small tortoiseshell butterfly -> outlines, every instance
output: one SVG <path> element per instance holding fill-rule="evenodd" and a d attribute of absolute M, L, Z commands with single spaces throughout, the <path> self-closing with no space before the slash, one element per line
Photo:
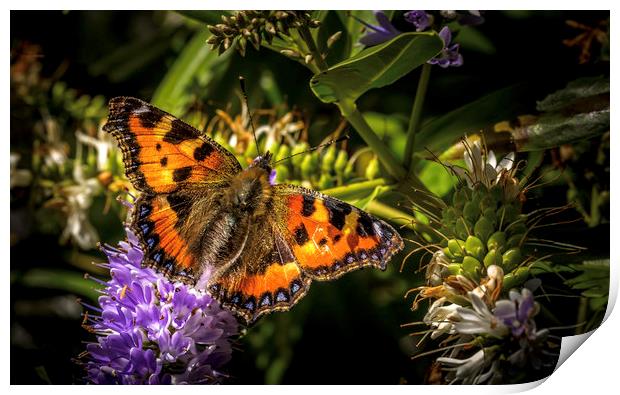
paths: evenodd
<path fill-rule="evenodd" d="M 390 225 L 340 200 L 297 186 L 271 183 L 271 153 L 258 157 L 247 169 L 242 169 L 235 156 L 196 129 L 171 115 L 136 98 L 120 97 L 111 100 L 108 121 L 103 130 L 113 134 L 121 148 L 127 177 L 141 194 L 135 203 L 131 223 L 144 251 L 144 264 L 154 267 L 169 277 L 209 291 L 221 304 L 235 312 L 249 324 L 268 312 L 288 310 L 306 294 L 312 280 L 331 280 L 358 268 L 373 266 L 384 270 L 389 259 L 404 246 L 402 239 Z"/>

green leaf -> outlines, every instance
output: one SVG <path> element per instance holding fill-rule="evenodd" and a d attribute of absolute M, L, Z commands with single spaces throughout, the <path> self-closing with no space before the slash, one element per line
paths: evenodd
<path fill-rule="evenodd" d="M 217 80 L 227 68 L 232 51 L 228 51 L 219 57 L 217 51 L 213 51 L 207 46 L 206 41 L 211 34 L 207 29 L 201 29 L 186 45 L 155 91 L 151 103 L 171 113 L 177 113 L 184 108 L 189 98 L 188 91 L 195 82 L 197 75 L 201 73 L 202 82 L 206 83 L 212 80 Z"/>
<path fill-rule="evenodd" d="M 372 192 L 371 194 L 366 197 L 353 202 L 352 203 L 357 207 L 363 210 L 366 210 L 368 205 L 383 193 L 391 189 L 391 187 L 389 186 L 377 186 Z"/>
<path fill-rule="evenodd" d="M 531 87 L 526 84 L 517 84 L 493 92 L 481 98 L 449 112 L 442 116 L 425 123 L 422 127 L 416 138 L 415 152 L 428 148 L 432 152 L 442 152 L 452 145 L 455 141 L 467 134 L 480 130 L 492 124 L 518 115 L 528 108 L 527 103 L 531 103 L 530 99 L 532 92 Z"/>
<path fill-rule="evenodd" d="M 181 10 L 176 12 L 186 17 L 194 20 L 200 22 L 211 25 L 222 23 L 221 15 L 228 15 L 232 14 L 228 11 L 216 10 Z"/>
<path fill-rule="evenodd" d="M 76 272 L 56 269 L 54 270 L 39 268 L 35 268 L 25 273 L 21 279 L 22 284 L 29 287 L 55 289 L 67 291 L 77 295 L 87 297 L 95 302 L 101 294 L 97 290 L 100 286 L 92 280 L 85 279 L 83 275 Z"/>
<path fill-rule="evenodd" d="M 311 79 L 310 86 L 317 97 L 325 103 L 341 102 L 353 103 L 362 95 L 370 89 L 382 87 L 393 83 L 438 54 L 443 47 L 443 42 L 435 32 L 427 33 L 404 33 L 383 44 L 366 49 L 355 56 L 330 68 L 326 72 L 316 75 Z"/>
<path fill-rule="evenodd" d="M 573 142 L 590 138 L 608 131 L 610 126 L 610 109 L 577 114 L 570 116 L 565 116 L 559 113 L 552 113 L 543 115 L 535 124 L 519 129 L 513 136 L 514 142 L 519 152 L 542 150 Z"/>
<path fill-rule="evenodd" d="M 355 10 L 349 11 L 339 10 L 335 11 L 346 29 L 350 49 L 349 56 L 353 56 L 360 52 L 363 48 L 363 45 L 359 44 L 359 40 L 365 31 L 365 26 L 355 18 L 358 18 L 369 23 L 377 23 L 371 10 Z"/>
<path fill-rule="evenodd" d="M 601 95 L 609 94 L 610 90 L 610 81 L 608 77 L 585 77 L 569 82 L 566 87 L 551 94 L 541 101 L 537 102 L 537 109 L 544 112 L 555 111 L 574 105 L 583 99 L 590 98 Z"/>

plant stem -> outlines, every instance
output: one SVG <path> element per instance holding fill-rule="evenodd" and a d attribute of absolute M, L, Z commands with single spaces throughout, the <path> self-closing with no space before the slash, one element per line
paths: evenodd
<path fill-rule="evenodd" d="M 374 180 L 366 181 L 355 183 L 349 185 L 331 188 L 323 190 L 321 192 L 328 195 L 342 199 L 353 199 L 363 197 L 365 197 L 369 194 L 378 186 L 391 186 L 385 178 L 379 178 Z"/>
<path fill-rule="evenodd" d="M 403 164 L 407 170 L 411 169 L 413 160 L 412 156 L 415 143 L 415 136 L 419 129 L 421 119 L 421 115 L 430 76 L 431 64 L 425 63 L 422 68 L 410 117 L 407 134 L 407 139 Z"/>
<path fill-rule="evenodd" d="M 399 210 L 380 202 L 377 200 L 373 200 L 366 205 L 366 210 L 370 213 L 391 221 L 396 224 L 406 227 L 415 231 L 434 234 L 433 230 L 428 227 L 428 225 L 421 223 L 412 216 Z"/>
<path fill-rule="evenodd" d="M 321 53 L 319 52 L 311 33 L 308 27 L 305 25 L 297 29 L 300 35 L 308 47 L 309 50 L 312 55 L 314 62 L 318 68 L 322 72 L 328 70 L 328 66 L 323 58 Z"/>

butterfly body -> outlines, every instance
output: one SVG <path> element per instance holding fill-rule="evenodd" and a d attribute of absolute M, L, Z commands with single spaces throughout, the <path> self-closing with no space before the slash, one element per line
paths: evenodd
<path fill-rule="evenodd" d="M 121 97 L 111 100 L 109 120 L 104 129 L 115 136 L 121 148 L 128 178 L 141 193 L 134 207 L 131 224 L 145 252 L 144 262 L 170 277 L 209 291 L 225 306 L 233 310 L 248 323 L 269 312 L 288 310 L 305 294 L 313 280 L 331 280 L 360 267 L 373 266 L 384 270 L 390 257 L 402 248 L 402 239 L 391 226 L 344 202 L 298 186 L 274 184 L 269 152 L 258 158 L 247 168 L 243 170 L 233 155 L 197 130 L 168 114 L 138 99 Z"/>

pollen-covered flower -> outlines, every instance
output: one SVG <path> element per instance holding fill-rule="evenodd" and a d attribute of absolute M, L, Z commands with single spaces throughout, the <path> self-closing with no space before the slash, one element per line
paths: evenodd
<path fill-rule="evenodd" d="M 231 357 L 231 337 L 237 334 L 238 324 L 230 312 L 221 308 L 211 296 L 181 283 L 174 283 L 152 269 L 141 267 L 143 253 L 134 234 L 128 230 L 128 242 L 121 242 L 118 248 L 103 245 L 102 249 L 109 261 L 100 266 L 110 269 L 111 279 L 107 282 L 100 281 L 105 287 L 99 301 L 100 307 L 87 306 L 96 313 L 87 314 L 87 328 L 97 334 L 97 342 L 87 345 L 88 356 L 85 365 L 88 381 L 97 384 L 201 384 L 218 383 L 226 376 L 220 369 Z"/>

